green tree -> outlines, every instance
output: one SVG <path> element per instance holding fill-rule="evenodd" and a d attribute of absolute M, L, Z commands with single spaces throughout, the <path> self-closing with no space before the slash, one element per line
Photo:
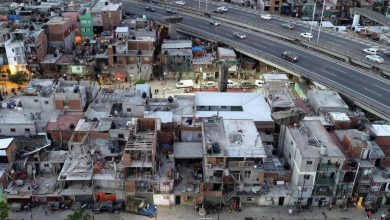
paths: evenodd
<path fill-rule="evenodd" d="M 9 214 L 8 215 L 9 209 L 9 208 L 7 204 L 3 201 L 0 201 L 0 220 L 4 220 L 8 218 Z"/>
<path fill-rule="evenodd" d="M 91 216 L 87 213 L 83 212 L 86 210 L 82 209 L 80 209 L 73 212 L 73 213 L 67 216 L 66 220 L 90 220 L 91 218 Z"/>
<path fill-rule="evenodd" d="M 146 80 L 140 79 L 138 81 L 137 79 L 134 83 L 134 85 L 141 84 L 145 84 L 146 82 Z"/>
<path fill-rule="evenodd" d="M 13 82 L 14 83 L 19 85 L 25 82 L 27 82 L 27 78 L 25 74 L 23 72 L 19 72 L 13 75 L 11 75 L 8 77 L 9 81 Z"/>

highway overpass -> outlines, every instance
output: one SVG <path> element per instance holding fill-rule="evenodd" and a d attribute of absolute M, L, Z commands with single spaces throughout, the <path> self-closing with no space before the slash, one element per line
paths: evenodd
<path fill-rule="evenodd" d="M 214 41 L 222 42 L 233 47 L 238 51 L 249 56 L 276 67 L 291 74 L 303 76 L 320 83 L 341 93 L 347 96 L 359 106 L 372 112 L 385 119 L 390 120 L 390 83 L 381 78 L 366 74 L 362 69 L 355 68 L 341 61 L 338 61 L 287 42 L 280 40 L 248 30 L 227 24 L 223 24 L 217 27 L 210 25 L 208 19 L 186 13 L 177 13 L 184 18 L 182 23 L 178 24 L 179 31 L 195 36 Z M 126 10 L 136 14 L 145 14 L 150 18 L 162 24 L 165 24 L 164 16 L 168 15 L 164 9 L 156 7 L 156 12 L 145 12 L 143 4 L 135 3 L 125 3 Z M 281 53 L 286 50 L 293 51 L 300 55 L 300 61 L 296 63 L 291 63 L 280 58 Z M 233 37 L 232 32 L 236 31 L 242 32 L 247 35 L 247 39 L 240 39 Z"/>

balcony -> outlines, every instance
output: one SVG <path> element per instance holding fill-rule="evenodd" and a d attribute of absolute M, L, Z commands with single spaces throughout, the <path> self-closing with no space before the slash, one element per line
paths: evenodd
<path fill-rule="evenodd" d="M 318 164 L 317 171 L 323 171 L 330 172 L 334 172 L 340 168 L 340 164 L 336 163 L 332 163 L 328 164 L 329 163 L 325 163 L 321 164 Z"/>
<path fill-rule="evenodd" d="M 256 165 L 254 161 L 232 161 L 228 163 L 228 167 L 231 169 L 238 168 L 243 168 L 247 167 L 250 168 L 254 168 L 255 164 Z"/>

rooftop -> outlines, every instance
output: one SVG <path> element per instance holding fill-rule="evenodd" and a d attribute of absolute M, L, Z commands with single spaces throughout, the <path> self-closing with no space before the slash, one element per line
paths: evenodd
<path fill-rule="evenodd" d="M 173 148 L 174 146 L 174 157 L 177 159 L 196 159 L 194 158 L 202 159 L 203 157 L 203 147 L 201 142 L 175 142 Z"/>
<path fill-rule="evenodd" d="M 315 105 L 319 108 L 324 108 L 322 107 L 331 108 L 331 107 L 349 109 L 348 105 L 347 105 L 337 92 L 328 90 L 309 90 L 308 93 L 308 98 L 309 102 L 313 102 Z"/>
<path fill-rule="evenodd" d="M 82 112 L 70 112 L 70 111 L 59 115 L 58 117 L 49 121 L 46 127 L 47 132 L 48 131 L 53 130 L 72 130 L 71 125 L 73 125 L 73 129 L 77 124 L 78 122 L 84 115 L 84 113 Z"/>
<path fill-rule="evenodd" d="M 5 139 L 0 139 L 0 149 L 7 149 L 13 140 L 15 138 L 3 138 Z"/>
<path fill-rule="evenodd" d="M 347 115 L 346 113 L 332 112 L 330 112 L 328 113 L 331 118 L 335 121 L 350 121 L 350 119 Z"/>
<path fill-rule="evenodd" d="M 162 50 L 167 49 L 182 49 L 187 48 L 191 49 L 192 45 L 192 41 L 190 40 L 164 40 L 163 44 L 162 45 Z"/>
<path fill-rule="evenodd" d="M 25 113 L 22 108 L 17 107 L 13 109 L 0 109 L 0 124 L 34 124 L 34 120 L 31 120 L 28 118 L 29 114 Z"/>
<path fill-rule="evenodd" d="M 272 81 L 284 81 L 289 82 L 289 80 L 286 74 L 282 74 L 266 73 L 268 74 L 263 74 L 263 79 L 265 83 Z"/>
<path fill-rule="evenodd" d="M 76 154 L 74 155 L 69 155 L 66 159 L 60 174 L 58 177 L 58 180 L 64 180 L 68 181 L 72 180 L 76 181 L 85 180 L 91 180 L 93 175 L 91 155 L 85 154 Z"/>
<path fill-rule="evenodd" d="M 96 3 L 94 7 L 92 7 L 91 12 L 96 12 L 111 11 L 117 11 L 122 4 L 120 3 L 114 3 L 104 0 L 100 0 L 100 1 Z M 108 2 L 108 4 L 107 5 L 104 3 Z"/>
<path fill-rule="evenodd" d="M 268 90 L 268 100 L 272 108 L 273 107 L 288 107 L 293 108 L 295 105 L 294 101 L 293 101 L 291 96 L 287 88 L 282 88 L 284 89 L 272 89 Z"/>
<path fill-rule="evenodd" d="M 272 121 L 270 107 L 266 102 L 263 95 L 259 93 L 231 93 L 227 92 L 223 93 L 215 92 L 199 92 L 195 94 L 195 106 L 197 107 L 195 115 L 199 118 L 205 117 L 209 117 L 214 115 L 218 115 L 225 119 L 250 119 L 256 122 L 259 121 Z M 213 108 L 208 110 L 199 110 L 199 106 L 212 106 L 218 108 L 216 109 Z M 237 107 L 229 111 L 224 110 L 224 107 Z"/>
<path fill-rule="evenodd" d="M 217 51 L 219 58 L 236 58 L 236 54 L 234 50 L 229 48 L 218 47 L 217 50 Z"/>
<path fill-rule="evenodd" d="M 371 129 L 373 133 L 377 136 L 386 137 L 390 137 L 390 125 L 381 125 L 373 124 L 371 127 L 373 128 Z"/>
<path fill-rule="evenodd" d="M 129 28 L 127 27 L 117 27 L 115 31 L 117 33 L 128 33 L 129 32 Z"/>
<path fill-rule="evenodd" d="M 207 149 L 202 149 L 209 155 L 224 157 L 251 157 L 266 158 L 266 153 L 262 144 L 262 141 L 252 120 L 223 120 L 219 118 L 214 118 L 203 121 L 204 147 Z M 210 145 L 215 145 L 213 144 L 218 144 L 218 150 L 214 152 L 215 148 Z"/>
<path fill-rule="evenodd" d="M 71 18 L 63 17 L 62 17 L 56 16 L 58 17 L 53 17 L 45 24 L 50 25 L 65 25 L 70 19 L 71 21 Z"/>
<path fill-rule="evenodd" d="M 29 83 L 23 92 L 24 96 L 34 96 L 49 97 L 53 92 L 55 87 L 54 80 L 50 79 L 31 79 Z"/>
<path fill-rule="evenodd" d="M 342 153 L 330 136 L 320 121 L 315 120 L 311 121 L 307 121 L 303 120 L 300 124 L 300 127 L 289 126 L 288 128 L 290 131 L 302 156 L 305 157 L 321 157 L 320 150 L 321 146 L 326 146 L 326 156 L 331 157 L 344 157 Z"/>

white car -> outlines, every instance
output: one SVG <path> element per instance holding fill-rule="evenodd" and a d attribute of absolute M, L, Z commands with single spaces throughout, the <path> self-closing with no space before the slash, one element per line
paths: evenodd
<path fill-rule="evenodd" d="M 228 12 L 228 8 L 224 6 L 220 6 L 222 7 L 218 7 L 216 10 L 224 12 Z"/>
<path fill-rule="evenodd" d="M 309 39 L 313 38 L 313 35 L 312 34 L 307 32 L 308 33 L 301 33 L 300 36 L 305 38 L 309 38 Z"/>
<path fill-rule="evenodd" d="M 175 4 L 181 5 L 185 5 L 186 3 L 183 1 L 176 1 Z"/>
<path fill-rule="evenodd" d="M 213 81 L 209 81 L 205 82 L 201 84 L 201 88 L 212 88 L 216 87 L 216 83 Z"/>
<path fill-rule="evenodd" d="M 264 85 L 264 81 L 262 80 L 255 80 L 255 86 L 262 88 Z"/>
<path fill-rule="evenodd" d="M 269 14 L 261 14 L 261 16 L 260 17 L 266 20 L 270 20 L 271 19 L 271 15 Z"/>
<path fill-rule="evenodd" d="M 385 60 L 381 57 L 377 55 L 367 55 L 366 58 L 367 59 L 376 63 L 383 63 L 384 61 Z"/>
<path fill-rule="evenodd" d="M 228 88 L 236 88 L 238 85 L 238 83 L 231 81 L 233 80 L 228 80 L 227 85 Z"/>
<path fill-rule="evenodd" d="M 379 49 L 377 48 L 365 48 L 367 49 L 363 49 L 363 52 L 367 54 L 373 55 L 377 55 L 379 51 Z"/>

